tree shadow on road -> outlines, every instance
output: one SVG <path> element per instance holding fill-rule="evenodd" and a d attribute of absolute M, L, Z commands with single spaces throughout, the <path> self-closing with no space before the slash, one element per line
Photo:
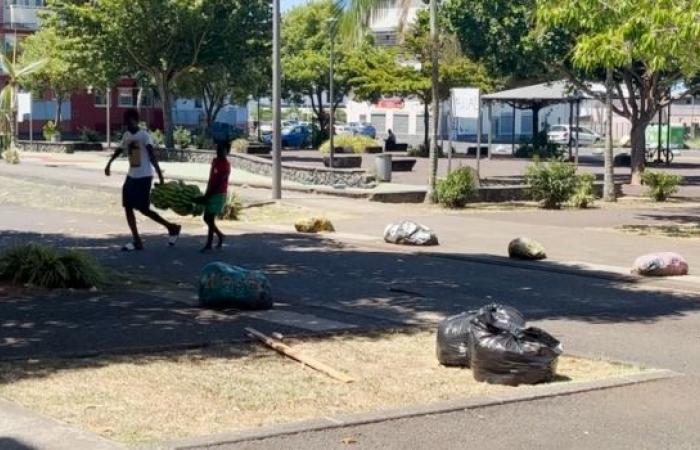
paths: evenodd
<path fill-rule="evenodd" d="M 358 248 L 320 237 L 296 234 L 251 233 L 230 237 L 228 248 L 207 255 L 198 254 L 201 238 L 184 236 L 175 248 L 167 248 L 164 237 L 148 236 L 146 251 L 126 254 L 117 250 L 128 238 L 122 235 L 97 238 L 3 232 L 0 236 L 0 250 L 21 242 L 38 242 L 88 251 L 120 277 L 114 285 L 96 292 L 44 291 L 0 291 L 0 360 L 122 354 L 192 348 L 247 339 L 243 328 L 251 326 L 269 333 L 277 331 L 287 335 L 342 332 L 365 334 L 403 327 L 433 326 L 440 318 L 494 302 L 505 303 L 520 309 L 529 320 L 557 319 L 593 323 L 651 322 L 700 310 L 700 295 L 651 289 L 637 279 L 549 262 L 523 264 L 490 255 L 456 254 L 412 254 L 395 247 Z M 213 311 L 197 307 L 196 288 L 199 270 L 208 262 L 218 260 L 265 272 L 271 279 L 276 306 L 269 312 Z"/>

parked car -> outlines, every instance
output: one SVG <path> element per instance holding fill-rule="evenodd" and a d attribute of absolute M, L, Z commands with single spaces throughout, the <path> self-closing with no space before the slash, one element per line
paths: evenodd
<path fill-rule="evenodd" d="M 350 122 L 346 127 L 346 132 L 349 132 L 350 134 L 367 136 L 373 139 L 376 139 L 377 131 L 375 127 L 371 123 L 361 122 Z"/>
<path fill-rule="evenodd" d="M 559 145 L 568 145 L 571 139 L 572 145 L 576 145 L 576 139 L 578 138 L 579 145 L 585 146 L 589 146 L 594 144 L 600 140 L 601 136 L 595 132 L 585 127 L 578 127 L 578 136 L 577 133 L 577 129 L 575 126 L 571 127 L 568 125 L 553 125 L 547 134 L 549 142 Z"/>
<path fill-rule="evenodd" d="M 298 124 L 293 126 L 283 127 L 281 134 L 282 148 L 290 148 L 301 149 L 310 147 L 312 145 L 313 129 L 311 125 L 306 125 Z M 272 144 L 272 133 L 262 135 L 263 142 L 267 144 Z"/>

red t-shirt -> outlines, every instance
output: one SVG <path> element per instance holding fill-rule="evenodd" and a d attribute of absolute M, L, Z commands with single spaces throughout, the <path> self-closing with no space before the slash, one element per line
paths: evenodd
<path fill-rule="evenodd" d="M 227 158 L 222 158 L 216 157 L 212 162 L 208 184 L 207 188 L 207 192 L 211 194 L 226 194 L 228 190 L 228 182 L 231 170 L 231 166 Z"/>

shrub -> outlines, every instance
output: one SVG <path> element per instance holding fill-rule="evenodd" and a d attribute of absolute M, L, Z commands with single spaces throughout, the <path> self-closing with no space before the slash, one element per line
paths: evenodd
<path fill-rule="evenodd" d="M 19 284 L 29 284 L 39 287 L 52 289 L 57 288 L 88 288 L 102 284 L 105 280 L 105 275 L 101 267 L 89 255 L 76 251 L 60 251 L 52 247 L 35 244 L 28 244 L 15 247 L 5 252 L 0 258 L 0 279 Z"/>
<path fill-rule="evenodd" d="M 191 145 L 192 139 L 191 132 L 187 129 L 183 127 L 179 126 L 180 127 L 176 127 L 173 133 L 173 137 L 175 142 L 180 148 L 185 149 Z"/>
<path fill-rule="evenodd" d="M 572 205 L 578 208 L 584 209 L 590 207 L 596 199 L 594 192 L 594 188 L 595 176 L 592 174 L 583 174 L 577 177 L 577 186 L 571 198 Z"/>
<path fill-rule="evenodd" d="M 213 138 L 206 134 L 198 134 L 194 136 L 194 145 L 196 149 L 208 150 L 212 150 L 216 148 L 215 142 L 214 142 Z"/>
<path fill-rule="evenodd" d="M 515 153 L 515 157 L 520 158 L 525 158 L 556 159 L 561 158 L 564 152 L 564 148 L 553 143 L 549 142 L 546 131 L 542 131 L 532 138 L 529 138 L 522 141 Z"/>
<path fill-rule="evenodd" d="M 437 186 L 437 198 L 439 203 L 444 206 L 450 208 L 462 208 L 474 197 L 476 181 L 474 173 L 472 169 L 468 167 L 462 167 L 452 172 L 445 178 L 438 181 Z"/>
<path fill-rule="evenodd" d="M 538 160 L 527 169 L 526 177 L 526 181 L 530 186 L 530 191 L 534 200 L 541 202 L 543 207 L 547 209 L 559 209 L 563 203 L 567 202 L 571 198 L 575 191 L 578 184 L 575 165 L 559 161 L 554 161 L 543 163 Z"/>
<path fill-rule="evenodd" d="M 219 219 L 224 220 L 228 220 L 232 221 L 239 220 L 243 205 L 239 198 L 235 193 L 231 193 L 228 197 L 224 210 L 218 217 Z"/>
<path fill-rule="evenodd" d="M 677 192 L 682 181 L 682 177 L 677 175 L 667 174 L 669 173 L 652 171 L 646 170 L 642 176 L 642 181 L 648 188 L 647 195 L 655 201 L 660 202 L 666 201 L 669 197 Z"/>
<path fill-rule="evenodd" d="M 45 140 L 48 141 L 52 140 L 54 136 L 56 136 L 58 132 L 56 125 L 53 121 L 49 121 L 43 126 L 42 131 L 42 133 Z"/>
<path fill-rule="evenodd" d="M 417 147 L 410 147 L 407 152 L 407 155 L 413 157 L 428 158 L 430 153 L 430 148 L 425 146 L 424 144 L 421 144 Z M 443 158 L 446 156 L 443 150 L 443 146 L 439 145 L 438 148 L 438 158 Z M 453 155 L 455 152 L 454 146 L 452 147 Z"/>
<path fill-rule="evenodd" d="M 247 150 L 249 143 L 250 142 L 246 139 L 237 139 L 232 142 L 231 147 L 232 151 L 235 153 L 245 153 Z"/>
<path fill-rule="evenodd" d="M 163 132 L 159 129 L 156 129 L 150 133 L 153 141 L 156 147 L 163 147 L 164 143 L 164 136 Z"/>
<path fill-rule="evenodd" d="M 341 148 L 350 148 L 352 153 L 363 153 L 366 147 L 382 145 L 379 142 L 369 137 L 361 135 L 351 135 L 339 135 L 334 137 L 334 145 L 336 149 Z M 330 141 L 328 140 L 322 144 L 318 151 L 327 155 L 330 151 Z"/>
<path fill-rule="evenodd" d="M 87 127 L 82 127 L 80 135 L 80 140 L 83 142 L 89 143 L 102 142 L 103 138 L 101 134 L 94 130 Z"/>
<path fill-rule="evenodd" d="M 6 163 L 15 165 L 20 163 L 20 158 L 19 151 L 15 148 L 8 148 L 2 152 L 2 157 L 5 161 Z"/>

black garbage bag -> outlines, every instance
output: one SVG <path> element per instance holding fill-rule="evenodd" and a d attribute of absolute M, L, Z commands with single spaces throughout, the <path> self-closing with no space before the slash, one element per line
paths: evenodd
<path fill-rule="evenodd" d="M 522 384 L 534 384 L 551 381 L 555 378 L 558 357 L 563 352 L 559 341 L 541 329 L 532 327 L 528 328 L 515 327 L 498 319 L 495 314 L 487 311 L 474 317 L 471 322 L 470 339 L 470 347 L 471 367 L 476 381 L 516 386 Z"/>
<path fill-rule="evenodd" d="M 472 311 L 449 317 L 440 322 L 438 326 L 436 344 L 436 355 L 441 365 L 450 366 L 470 367 L 470 340 L 471 320 L 476 316 L 482 314 L 488 314 L 502 327 L 521 328 L 525 327 L 525 321 L 521 313 L 511 307 L 495 304 L 490 304 L 477 311 Z"/>

